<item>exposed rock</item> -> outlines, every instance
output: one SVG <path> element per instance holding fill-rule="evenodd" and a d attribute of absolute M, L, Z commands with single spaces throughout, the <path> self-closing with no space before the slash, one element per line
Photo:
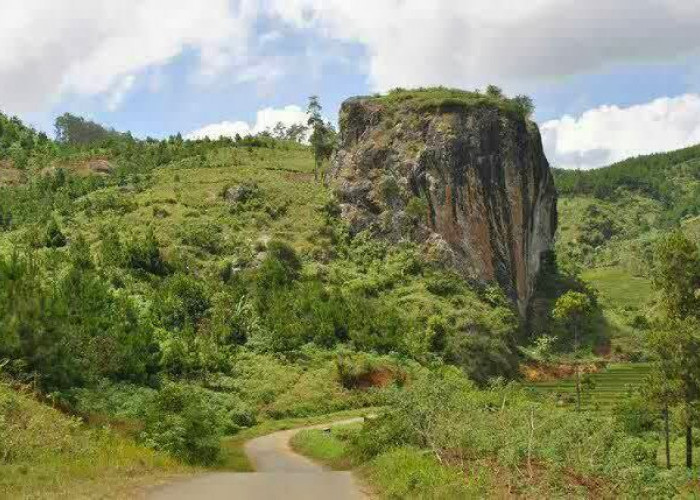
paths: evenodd
<path fill-rule="evenodd" d="M 244 203 L 259 195 L 259 189 L 257 185 L 251 184 L 242 184 L 235 186 L 229 187 L 224 190 L 223 196 L 225 200 L 231 203 Z"/>
<path fill-rule="evenodd" d="M 452 102 L 430 107 L 411 105 L 410 100 L 400 101 L 377 98 L 354 98 L 343 103 L 340 113 L 341 146 L 334 160 L 331 177 L 342 211 L 353 232 L 365 230 L 392 241 L 411 240 L 424 245 L 428 256 L 439 259 L 469 278 L 489 282 L 497 281 L 525 316 L 540 266 L 540 255 L 551 247 L 557 223 L 556 193 L 551 172 L 543 151 L 538 127 L 521 113 L 488 102 L 466 105 Z"/>
<path fill-rule="evenodd" d="M 110 174 L 113 170 L 113 166 L 109 161 L 102 159 L 95 159 L 91 160 L 87 163 L 87 167 L 91 172 L 99 174 L 105 174 L 103 175 Z"/>

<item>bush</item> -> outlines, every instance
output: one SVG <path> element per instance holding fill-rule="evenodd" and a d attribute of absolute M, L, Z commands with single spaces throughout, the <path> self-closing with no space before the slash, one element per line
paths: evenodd
<path fill-rule="evenodd" d="M 55 218 L 51 218 L 45 229 L 44 246 L 51 248 L 59 248 L 65 246 L 67 243 L 67 239 L 61 230 L 60 226 Z"/>
<path fill-rule="evenodd" d="M 220 254 L 224 248 L 224 239 L 222 235 L 222 228 L 216 224 L 204 223 L 193 223 L 185 226 L 180 233 L 182 241 L 187 245 L 193 246 L 206 251 L 212 254 Z"/>
<path fill-rule="evenodd" d="M 513 386 L 494 385 L 487 390 L 479 390 L 453 369 L 444 369 L 417 376 L 403 391 L 394 392 L 387 413 L 373 422 L 368 422 L 353 443 L 353 453 L 364 460 L 374 458 L 369 467 L 371 472 L 380 462 L 386 467 L 396 467 L 391 474 L 379 479 L 380 484 L 392 477 L 401 478 L 400 457 L 389 455 L 402 447 L 422 450 L 415 456 L 433 457 L 445 464 L 457 464 L 479 470 L 481 464 L 489 464 L 485 472 L 500 483 L 509 482 L 513 488 L 544 488 L 532 491 L 534 496 L 559 496 L 571 491 L 567 476 L 572 475 L 582 478 L 581 484 L 594 484 L 596 489 L 587 493 L 608 496 L 619 490 L 646 497 L 662 494 L 667 486 L 663 474 L 655 465 L 656 438 L 650 440 L 628 435 L 614 417 L 571 412 L 546 402 L 535 402 L 524 392 Z M 543 484 L 532 484 L 533 475 L 523 475 L 518 471 L 533 470 L 535 463 L 539 473 L 550 478 Z M 408 487 L 412 480 L 404 477 L 396 487 Z M 421 463 L 419 469 L 433 470 L 429 463 Z M 436 484 L 428 482 L 427 487 L 438 491 Z"/>
<path fill-rule="evenodd" d="M 159 244 L 151 227 L 143 239 L 136 238 L 132 239 L 127 246 L 125 253 L 126 264 L 132 269 L 144 271 L 159 276 L 166 276 L 170 271 L 170 267 L 163 257 Z"/>
<path fill-rule="evenodd" d="M 212 465 L 220 458 L 220 439 L 223 434 L 226 415 L 221 406 L 216 404 L 204 391 L 188 385 L 171 383 L 159 391 L 153 403 L 146 411 L 146 425 L 141 437 L 146 444 L 158 450 L 166 451 L 190 464 Z"/>
<path fill-rule="evenodd" d="M 187 325 L 196 326 L 205 315 L 210 306 L 209 294 L 202 281 L 188 275 L 178 273 L 167 278 L 163 284 L 154 304 L 154 308 L 158 313 L 161 322 L 166 328 L 181 330 Z"/>

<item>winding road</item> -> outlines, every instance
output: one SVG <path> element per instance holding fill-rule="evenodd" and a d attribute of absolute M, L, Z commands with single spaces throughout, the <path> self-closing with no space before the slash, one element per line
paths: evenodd
<path fill-rule="evenodd" d="M 326 424 L 278 432 L 250 440 L 245 445 L 245 451 L 252 462 L 256 471 L 251 473 L 225 472 L 208 473 L 184 480 L 164 485 L 152 490 L 146 497 L 151 500 L 231 499 L 272 500 L 299 500 L 316 499 L 353 500 L 367 499 L 351 472 L 332 471 L 292 451 L 289 442 L 293 435 L 301 430 L 324 428 L 330 425 Z M 362 417 L 331 423 L 332 426 L 361 422 Z"/>

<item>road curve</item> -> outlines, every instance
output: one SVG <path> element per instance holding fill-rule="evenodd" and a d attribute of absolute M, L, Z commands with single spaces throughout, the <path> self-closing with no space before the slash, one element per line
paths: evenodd
<path fill-rule="evenodd" d="M 351 472 L 332 471 L 292 451 L 289 442 L 293 435 L 302 430 L 328 427 L 328 424 L 278 432 L 250 440 L 245 445 L 245 451 L 252 462 L 256 471 L 251 473 L 221 472 L 204 474 L 188 479 L 164 485 L 152 490 L 146 497 L 151 500 L 182 500 L 205 499 L 210 500 L 229 499 L 276 500 L 280 499 L 291 500 L 324 499 L 329 498 L 335 500 L 360 500 L 369 498 L 362 491 Z M 362 422 L 362 417 L 331 423 L 334 426 Z"/>

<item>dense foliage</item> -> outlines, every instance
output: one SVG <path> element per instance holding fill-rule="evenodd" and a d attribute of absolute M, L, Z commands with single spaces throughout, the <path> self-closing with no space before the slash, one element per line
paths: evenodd
<path fill-rule="evenodd" d="M 681 218 L 700 215 L 700 145 L 675 151 L 631 158 L 605 168 L 584 171 L 578 170 L 556 170 L 555 175 L 557 189 L 562 196 L 591 196 L 604 200 L 612 200 L 618 198 L 624 190 L 641 194 L 664 204 L 669 209 L 663 220 L 668 224 L 677 223 Z"/>
<path fill-rule="evenodd" d="M 436 263 L 426 261 L 412 245 L 393 247 L 362 234 L 351 238 L 326 187 L 313 181 L 313 157 L 308 147 L 267 134 L 249 138 L 190 141 L 174 136 L 162 141 L 138 140 L 75 117 L 60 117 L 61 137 L 44 157 L 29 149 L 24 182 L 0 187 L 0 323 L 0 359 L 8 359 L 4 373 L 51 396 L 87 419 L 127 420 L 134 438 L 193 463 L 215 463 L 219 458 L 219 439 L 262 418 L 311 415 L 380 403 L 389 385 L 404 383 L 414 365 L 451 362 L 483 384 L 493 375 L 514 376 L 518 367 L 514 341 L 518 327 L 516 312 L 498 289 L 471 286 Z"/>

